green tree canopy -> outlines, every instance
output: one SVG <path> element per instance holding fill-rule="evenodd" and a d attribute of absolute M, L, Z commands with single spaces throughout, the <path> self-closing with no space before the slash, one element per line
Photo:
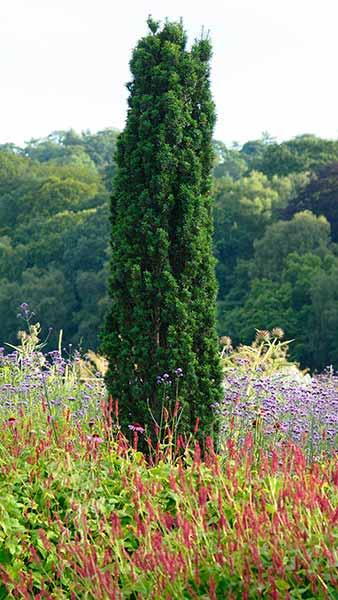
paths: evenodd
<path fill-rule="evenodd" d="M 317 215 L 324 215 L 330 224 L 332 233 L 332 238 L 334 242 L 338 242 L 338 162 L 335 162 L 319 169 L 311 179 L 288 204 L 283 213 L 283 217 L 288 219 L 292 217 L 295 213 L 300 211 L 309 210 Z"/>
<path fill-rule="evenodd" d="M 325 217 L 317 217 L 309 211 L 305 211 L 300 213 L 296 213 L 291 221 L 279 221 L 267 227 L 264 235 L 261 239 L 254 241 L 254 249 L 255 247 L 253 272 L 254 276 L 266 278 L 273 280 L 280 280 L 285 263 L 286 258 L 290 253 L 295 252 L 299 254 L 304 254 L 310 252 L 318 254 L 327 252 L 330 242 L 330 226 Z"/>
<path fill-rule="evenodd" d="M 309 134 L 305 134 L 280 144 L 271 144 L 267 145 L 259 159 L 255 161 L 254 167 L 269 176 L 276 175 L 284 176 L 293 173 L 297 173 L 307 171 L 314 171 L 323 166 L 338 160 L 338 141 L 334 140 L 327 140 Z"/>
<path fill-rule="evenodd" d="M 235 181 L 229 178 L 218 181 L 214 187 L 215 200 L 214 205 L 214 218 L 215 222 L 214 239 L 214 250 L 217 261 L 216 269 L 219 286 L 219 298 L 223 299 L 235 283 L 237 261 L 252 258 L 254 251 L 254 241 L 262 237 L 267 226 L 273 222 L 282 208 L 286 206 L 288 199 L 293 196 L 299 185 L 299 177 L 274 177 L 270 180 L 264 174 L 254 171 L 247 176 Z"/>
<path fill-rule="evenodd" d="M 290 349 L 290 355 L 292 359 L 300 362 L 301 366 L 322 371 L 328 364 L 337 364 L 338 355 L 337 350 L 336 333 L 338 329 L 338 290 L 337 281 L 338 258 L 329 248 L 320 254 L 291 252 L 286 256 L 278 279 L 250 279 L 248 290 L 243 290 L 241 299 L 236 306 L 235 288 L 221 305 L 220 322 L 220 332 L 231 336 L 234 343 L 252 343 L 256 329 L 270 329 L 280 327 L 284 330 L 288 339 L 293 339 Z"/>

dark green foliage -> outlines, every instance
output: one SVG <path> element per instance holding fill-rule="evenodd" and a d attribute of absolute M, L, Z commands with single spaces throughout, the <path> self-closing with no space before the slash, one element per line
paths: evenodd
<path fill-rule="evenodd" d="M 335 140 L 327 140 L 319 138 L 313 135 L 305 134 L 283 143 L 279 144 L 272 144 L 265 147 L 264 151 L 254 163 L 254 168 L 259 170 L 269 176 L 275 175 L 284 176 L 289 174 L 315 170 L 338 159 L 338 142 Z"/>
<path fill-rule="evenodd" d="M 270 146 L 273 146 L 275 141 L 267 132 L 262 134 L 261 139 L 254 140 L 250 140 L 243 145 L 240 151 L 240 154 L 247 164 L 250 170 L 263 170 L 260 168 L 260 164 L 263 158 L 266 154 L 269 155 L 270 150 Z"/>
<path fill-rule="evenodd" d="M 75 164 L 60 164 L 47 159 L 41 163 L 25 156 L 25 150 L 17 152 L 8 149 L 0 153 L 0 301 L 2 317 L 0 321 L 0 346 L 7 342 L 16 343 L 16 333 L 21 324 L 16 317 L 19 305 L 24 301 L 28 302 L 43 325 L 43 331 L 46 336 L 50 325 L 54 330 L 50 337 L 49 348 L 56 348 L 60 328 L 64 330 L 64 343 L 82 344 L 85 349 L 89 347 L 96 349 L 98 332 L 106 306 L 106 299 L 104 264 L 107 260 L 107 253 L 109 241 L 109 217 L 108 194 L 102 183 L 100 174 L 91 167 Z"/>
<path fill-rule="evenodd" d="M 214 250 L 217 261 L 216 271 L 219 285 L 219 299 L 223 300 L 226 294 L 230 292 L 237 279 L 236 268 L 239 260 L 250 259 L 253 255 L 254 241 L 263 235 L 266 227 L 273 221 L 273 217 L 285 203 L 287 197 L 293 192 L 294 182 L 288 178 L 274 178 L 270 181 L 263 173 L 254 172 L 235 181 L 229 177 L 217 182 L 214 187 L 215 200 L 214 205 L 215 230 L 214 235 Z"/>
<path fill-rule="evenodd" d="M 292 220 L 288 221 L 279 221 L 269 226 L 262 237 L 254 242 L 254 258 L 253 275 L 256 277 L 261 277 L 276 281 L 280 280 L 287 256 L 292 252 L 296 252 L 301 255 L 310 252 L 314 254 L 321 254 L 326 253 L 330 242 L 330 226 L 325 217 L 317 217 L 309 211 L 295 214 Z"/>
<path fill-rule="evenodd" d="M 214 209 L 214 250 L 219 287 L 218 306 L 218 334 L 232 334 L 235 342 L 253 340 L 255 327 L 267 328 L 274 323 L 285 327 L 287 338 L 295 338 L 292 347 L 293 357 L 304 365 L 320 369 L 330 362 L 338 367 L 335 267 L 337 252 L 334 244 L 328 242 L 328 225 L 313 217 L 292 221 L 294 214 L 308 209 L 318 217 L 323 214 L 330 223 L 333 241 L 338 241 L 337 192 L 337 142 L 306 135 L 278 144 L 266 134 L 260 139 L 229 147 L 217 139 L 213 141 Z M 69 343 L 97 350 L 97 332 L 107 309 L 108 297 L 106 286 L 109 252 L 109 199 L 115 168 L 113 157 L 118 133 L 110 129 L 96 132 L 57 131 L 42 139 L 32 140 L 22 149 L 12 144 L 0 144 L 0 347 L 6 342 L 15 343 L 20 322 L 16 317 L 18 304 L 26 300 L 42 322 L 44 335 L 53 326 L 48 349 L 55 348 L 61 326 L 65 346 Z M 273 305 L 273 297 L 279 300 L 281 309 Z M 182 155 L 177 152 L 178 162 L 183 165 Z M 278 223 L 283 218 L 291 223 Z M 291 296 L 284 292 L 291 287 Z"/>
<path fill-rule="evenodd" d="M 303 365 L 320 371 L 328 365 L 338 365 L 337 333 L 338 329 L 338 257 L 332 252 L 328 251 L 320 256 L 308 253 L 301 256 L 295 252 L 288 255 L 282 279 L 291 283 L 292 289 L 292 308 L 295 318 L 295 327 L 291 334 L 295 339 L 293 353 Z"/>
<path fill-rule="evenodd" d="M 294 320 L 295 316 L 292 307 L 292 288 L 289 282 L 283 284 L 274 282 L 268 279 L 254 279 L 250 284 L 249 292 L 241 299 L 241 303 L 237 307 L 230 309 L 226 302 L 222 306 L 223 310 L 220 319 L 223 329 L 236 345 L 240 343 L 251 343 L 255 337 L 256 329 L 266 330 L 267 329 L 271 330 L 275 327 L 282 327 L 286 332 L 294 331 Z"/>
<path fill-rule="evenodd" d="M 311 180 L 288 205 L 285 210 L 283 216 L 288 219 L 292 217 L 294 213 L 301 211 L 308 210 L 312 211 L 315 215 L 325 215 L 331 226 L 332 238 L 334 242 L 338 243 L 338 161 L 318 170 L 317 174 L 313 176 Z"/>
<path fill-rule="evenodd" d="M 204 432 L 210 431 L 212 420 L 211 404 L 219 397 L 220 370 L 217 339 L 215 331 L 215 302 L 216 286 L 211 248 L 212 223 L 210 189 L 210 173 L 213 161 L 211 139 L 215 116 L 209 86 L 210 43 L 206 38 L 196 42 L 190 51 L 186 50 L 186 36 L 181 24 L 167 22 L 160 31 L 157 24 L 150 20 L 151 34 L 141 39 L 135 50 L 130 64 L 133 80 L 128 85 L 130 96 L 126 128 L 119 138 L 117 156 L 117 171 L 111 205 L 112 247 L 110 290 L 112 305 L 101 347 L 109 359 L 107 382 L 110 392 L 120 403 L 124 428 L 134 421 L 154 426 L 147 405 L 159 423 L 164 387 L 157 384 L 157 377 L 166 372 L 173 378 L 175 369 L 182 368 L 184 373 L 180 386 L 180 397 L 184 409 L 180 425 L 183 430 L 191 430 L 199 416 Z"/>
<path fill-rule="evenodd" d="M 324 217 L 315 217 L 311 212 L 297 213 L 291 222 L 280 221 L 269 226 L 261 239 L 255 242 L 255 257 L 250 261 L 240 263 L 236 271 L 236 281 L 230 292 L 220 306 L 219 324 L 221 333 L 226 333 L 232 337 L 234 343 L 251 343 L 255 336 L 255 329 L 271 329 L 277 326 L 282 327 L 288 338 L 295 340 L 291 345 L 291 358 L 300 362 L 303 367 L 320 370 L 329 364 L 337 364 L 338 358 L 336 336 L 338 325 L 338 259 L 335 246 L 330 242 L 329 225 Z"/>

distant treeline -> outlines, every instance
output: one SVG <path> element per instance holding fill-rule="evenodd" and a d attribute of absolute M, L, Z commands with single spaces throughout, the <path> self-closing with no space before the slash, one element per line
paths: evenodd
<path fill-rule="evenodd" d="M 252 342 L 256 329 L 284 328 L 287 340 L 292 338 L 292 357 L 304 366 L 320 370 L 329 364 L 338 365 L 338 142 L 306 135 L 278 144 L 266 134 L 260 139 L 230 148 L 215 140 L 214 193 L 214 248 L 219 289 L 218 306 L 219 335 L 229 335 L 235 344 Z M 23 325 L 16 316 L 21 302 L 28 302 L 47 334 L 49 326 L 53 328 L 48 347 L 55 347 L 60 330 L 63 329 L 63 346 L 97 349 L 98 335 L 108 304 L 106 290 L 109 256 L 109 205 L 114 173 L 114 156 L 118 131 L 108 129 L 94 134 L 89 132 L 57 131 L 43 139 L 32 140 L 22 148 L 9 144 L 0 145 L 0 344 L 16 342 L 17 331 Z"/>

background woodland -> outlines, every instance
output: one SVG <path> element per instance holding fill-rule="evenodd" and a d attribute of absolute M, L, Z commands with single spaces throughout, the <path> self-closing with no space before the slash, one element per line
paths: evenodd
<path fill-rule="evenodd" d="M 295 339 L 290 348 L 292 359 L 313 370 L 321 370 L 328 364 L 338 365 L 338 141 L 321 139 L 312 135 L 303 135 L 279 144 L 265 133 L 261 139 L 229 147 L 217 140 L 213 141 L 215 155 L 213 175 L 214 231 L 214 250 L 218 283 L 218 334 L 231 336 L 234 345 L 252 342 L 256 329 L 284 328 L 287 339 Z M 42 325 L 45 336 L 49 335 L 49 348 L 55 348 L 60 330 L 63 329 L 63 346 L 97 350 L 98 333 L 108 307 L 107 288 L 110 232 L 109 207 L 115 166 L 114 159 L 118 131 L 108 129 L 97 132 L 56 131 L 46 138 L 30 140 L 23 148 L 10 144 L 0 144 L 0 344 L 16 342 L 20 324 L 17 317 L 18 305 L 27 301 Z"/>

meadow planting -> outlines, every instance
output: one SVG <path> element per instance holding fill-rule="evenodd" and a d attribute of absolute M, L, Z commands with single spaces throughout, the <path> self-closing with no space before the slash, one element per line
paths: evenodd
<path fill-rule="evenodd" d="M 0 468 L 0 600 L 338 600 L 338 301 L 338 141 L 307 134 L 279 143 L 265 131 L 260 139 L 228 145 L 213 137 L 217 114 L 210 87 L 212 47 L 208 26 L 190 43 L 182 19 L 157 21 L 148 15 L 146 32 L 135 45 L 129 62 L 127 112 L 123 131 L 55 130 L 45 138 L 32 138 L 21 147 L 22 132 L 0 146 L 0 315 Z M 92 108 L 108 106 L 98 85 L 102 55 L 85 79 L 96 99 Z M 47 30 L 63 49 L 63 26 L 50 30 L 51 15 L 46 10 Z M 25 24 L 25 47 L 34 47 L 35 18 Z M 45 336 L 29 304 L 51 328 Z M 82 106 L 79 118 L 90 108 L 80 92 L 73 94 Z M 123 56 L 122 27 L 113 57 Z M 24 329 L 18 333 L 14 308 L 24 299 L 17 316 Z M 73 30 L 77 50 L 84 37 Z M 73 86 L 61 88 L 71 101 Z M 79 59 L 95 49 L 92 40 Z M 255 56 L 254 40 L 249 35 L 250 53 Z M 58 86 L 49 64 L 56 99 Z M 273 325 L 280 324 L 293 340 L 284 341 L 284 330 Z M 102 15 L 92 21 L 99 32 Z M 264 46 L 275 53 L 268 37 Z M 26 56 L 23 66 L 36 64 Z M 17 31 L 19 11 L 12 29 Z"/>
<path fill-rule="evenodd" d="M 0 500 L 0 598 L 93 599 L 253 599 L 261 597 L 275 599 L 336 599 L 338 586 L 337 563 L 338 515 L 337 412 L 338 380 L 332 370 L 319 377 L 296 376 L 285 364 L 285 347 L 276 337 L 223 356 L 225 374 L 224 401 L 213 408 L 219 420 L 219 437 L 198 443 L 193 436 L 182 438 L 175 429 L 179 416 L 179 386 L 172 414 L 165 410 L 157 441 L 138 423 L 130 423 L 128 440 L 119 428 L 118 403 L 107 397 L 101 372 L 70 349 L 44 353 L 39 340 L 39 326 L 30 324 L 18 347 L 0 351 Z M 165 390 L 175 388 L 176 374 L 159 374 L 158 385 Z"/>

